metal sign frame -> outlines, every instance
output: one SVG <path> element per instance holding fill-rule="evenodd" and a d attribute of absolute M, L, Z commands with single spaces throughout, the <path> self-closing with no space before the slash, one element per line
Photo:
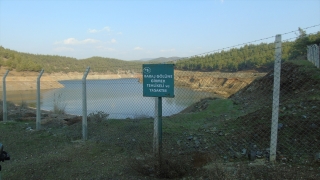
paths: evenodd
<path fill-rule="evenodd" d="M 143 64 L 143 96 L 148 97 L 168 97 L 173 98 L 174 96 L 174 64 Z"/>

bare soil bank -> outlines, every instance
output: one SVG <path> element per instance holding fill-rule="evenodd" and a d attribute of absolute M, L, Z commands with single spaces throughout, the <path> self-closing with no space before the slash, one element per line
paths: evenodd
<path fill-rule="evenodd" d="M 262 77 L 265 73 L 240 72 L 234 73 L 208 72 L 175 71 L 175 72 L 175 85 L 181 87 L 185 87 L 200 91 L 212 92 L 219 95 L 224 97 L 228 97 L 246 86 L 252 82 L 255 78 Z M 16 72 L 15 70 L 11 70 L 6 78 L 6 88 L 8 91 L 23 90 L 36 90 L 37 82 L 38 72 Z M 57 81 L 66 80 L 81 80 L 83 77 L 83 73 L 75 72 L 70 73 L 44 73 L 41 78 L 41 90 L 60 88 L 64 86 Z M 132 78 L 140 78 L 141 80 L 142 74 L 105 74 L 92 72 L 88 74 L 87 79 L 109 79 Z M 0 68 L 0 76 L 3 77 L 6 72 L 5 68 Z M 3 78 L 0 78 L 0 91 L 2 91 L 2 82 Z"/>
<path fill-rule="evenodd" d="M 188 87 L 198 91 L 212 92 L 219 95 L 224 97 L 228 97 L 233 94 L 237 92 L 241 89 L 245 87 L 257 78 L 262 77 L 266 75 L 266 73 L 246 72 L 227 73 L 219 72 L 201 72 L 175 71 L 175 85 L 180 86 Z"/>
<path fill-rule="evenodd" d="M 36 90 L 37 84 L 37 78 L 40 74 L 37 72 L 18 72 L 14 70 L 10 71 L 6 78 L 6 91 L 27 90 Z M 61 88 L 64 86 L 60 83 L 57 81 L 66 80 L 81 80 L 83 77 L 83 73 L 76 72 L 68 73 L 53 73 L 49 74 L 44 72 L 41 78 L 40 82 L 41 86 L 40 85 L 41 90 Z M 130 78 L 137 78 L 137 75 L 127 74 L 107 74 L 95 73 L 93 72 L 88 74 L 87 78 L 88 80 L 93 79 L 109 79 Z M 6 72 L 5 68 L 1 68 L 0 71 L 0 76 L 3 77 Z M 0 81 L 0 91 L 2 91 L 3 82 L 3 78 L 1 78 Z"/>

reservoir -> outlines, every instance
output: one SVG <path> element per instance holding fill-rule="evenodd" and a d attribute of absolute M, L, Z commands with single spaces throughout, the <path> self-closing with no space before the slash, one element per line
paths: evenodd
<path fill-rule="evenodd" d="M 146 117 L 154 116 L 155 104 L 155 97 L 143 97 L 143 85 L 137 81 L 139 79 L 116 79 L 112 80 L 86 80 L 87 102 L 87 113 L 102 111 L 109 114 L 109 118 L 120 119 Z M 64 85 L 64 88 L 41 91 L 41 109 L 52 111 L 54 106 L 55 105 L 66 110 L 64 111 L 69 114 L 82 115 L 82 80 L 68 80 L 59 82 Z M 203 98 L 215 96 L 211 93 L 194 91 L 187 88 L 175 87 L 175 98 L 162 98 L 163 108 L 163 116 L 169 116 L 178 113 L 187 107 Z M 23 101 L 35 106 L 36 98 L 36 91 L 7 91 L 7 100 L 15 103 L 19 105 Z"/>

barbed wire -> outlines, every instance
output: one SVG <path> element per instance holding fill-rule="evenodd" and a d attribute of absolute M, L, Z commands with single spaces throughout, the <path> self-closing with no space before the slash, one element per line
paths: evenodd
<path fill-rule="evenodd" d="M 125 66 L 121 65 L 117 66 L 94 67 L 90 67 L 90 72 L 93 73 L 100 73 L 108 71 L 115 72 L 115 71 L 119 72 L 128 71 L 129 68 L 139 71 L 142 67 L 139 67 L 145 62 L 137 62 L 137 64 L 126 64 Z M 206 52 L 187 57 L 182 58 L 171 61 L 169 62 L 176 62 L 185 59 L 189 59 L 195 57 L 211 54 L 215 52 L 218 52 L 224 50 L 229 49 L 248 44 L 265 40 L 272 38 L 275 38 L 275 36 L 271 36 L 269 37 L 263 38 L 248 42 L 235 45 L 219 49 Z M 85 71 L 87 67 L 89 67 L 90 66 L 81 65 L 82 67 L 73 68 L 72 71 L 68 72 L 75 72 L 75 71 L 80 73 Z M 292 37 L 284 40 L 282 40 L 284 46 L 288 45 L 290 44 L 286 44 L 283 42 L 289 42 L 292 40 L 296 39 L 296 37 Z M 316 25 L 311 26 L 304 28 L 299 28 L 303 30 L 304 30 L 319 26 L 320 26 L 320 23 Z M 280 35 L 285 35 L 297 32 L 300 30 L 293 30 L 295 31 L 291 31 L 284 33 Z M 260 51 L 260 52 L 272 50 L 275 50 L 275 46 L 271 48 L 265 49 Z M 308 33 L 307 35 L 317 34 L 320 31 L 317 31 L 312 33 Z M 59 73 L 54 70 L 50 70 L 47 72 L 52 73 Z M 223 58 L 225 59 L 220 59 L 223 60 L 227 60 L 230 58 Z M 130 72 L 129 74 L 136 73 L 134 72 Z M 63 71 L 68 71 L 67 68 Z M 44 72 L 47 73 L 45 69 L 44 68 Z M 28 74 L 25 76 L 29 76 Z M 250 51 L 250 46 L 249 49 Z M 9 76 L 10 78 L 10 73 Z"/>
<path fill-rule="evenodd" d="M 267 49 L 265 49 L 258 52 L 266 52 L 272 50 L 274 51 L 278 48 L 272 47 Z M 289 41 L 296 38 L 289 38 L 281 41 L 284 42 L 291 42 Z M 283 43 L 281 48 L 283 49 L 283 46 L 291 46 L 288 44 Z M 319 32 L 314 32 L 312 33 L 307 34 L 310 35 L 318 33 Z M 229 58 L 225 58 L 223 59 L 217 59 L 220 60 L 229 60 Z M 189 57 L 187 58 L 189 59 L 193 57 L 195 57 L 198 55 Z M 252 57 L 253 56 L 250 56 L 246 58 Z M 294 32 L 293 30 L 292 32 Z"/>
<path fill-rule="evenodd" d="M 263 52 L 275 51 L 277 48 L 273 46 L 272 47 L 268 46 L 267 45 L 267 49 L 263 49 L 257 52 L 257 53 L 260 52 L 260 53 Z M 281 41 L 284 42 L 290 42 L 290 40 L 296 39 L 294 38 L 289 38 Z M 284 46 L 291 46 L 291 44 L 282 43 L 282 47 L 281 47 L 283 50 Z M 223 59 L 217 59 L 220 60 L 225 61 L 233 59 L 231 58 L 225 58 Z M 319 32 L 314 32 L 312 33 L 308 33 L 308 35 L 310 35 L 318 33 Z M 254 56 L 256 55 L 252 55 L 245 58 L 248 59 L 249 59 L 249 58 Z M 263 56 L 258 56 L 261 57 L 265 57 Z M 294 32 L 296 31 L 292 31 L 290 32 Z M 117 66 L 115 67 L 119 67 L 121 66 Z M 134 66 L 136 65 L 131 65 Z"/>
<path fill-rule="evenodd" d="M 182 58 L 175 60 L 172 62 L 176 62 L 183 59 L 187 59 L 195 56 L 201 56 L 207 54 L 211 54 L 215 52 L 218 52 L 223 50 L 230 49 L 235 47 L 242 46 L 247 44 L 251 44 L 257 42 L 265 40 L 272 38 L 275 38 L 275 36 L 271 36 L 269 37 L 263 38 L 251 41 L 244 43 L 239 44 L 227 47 L 214 50 L 198 54 Z M 279 34 L 281 35 L 285 35 L 297 32 L 300 30 L 292 30 L 294 31 L 290 31 L 285 33 Z M 320 24 L 318 24 L 316 25 L 311 26 L 304 28 L 300 28 L 303 30 L 309 29 L 315 27 L 320 26 Z M 291 39 L 295 39 L 296 37 L 294 38 L 289 38 Z"/>
<path fill-rule="evenodd" d="M 267 52 L 272 51 L 272 55 L 274 56 L 274 53 L 277 48 L 274 46 L 271 47 L 270 44 L 268 44 L 267 49 L 264 49 L 259 51 L 260 53 L 262 52 L 266 53 Z M 250 60 L 251 57 L 260 58 L 269 57 L 270 55 L 257 56 L 256 53 L 250 53 L 250 55 L 246 57 L 243 61 L 243 62 L 247 60 L 246 59 Z M 285 43 L 283 42 L 288 42 L 293 39 L 296 39 L 294 38 L 287 38 L 289 39 L 282 40 L 282 46 L 278 48 L 281 48 L 283 53 L 284 49 L 284 46 L 290 46 L 293 44 Z M 226 61 L 233 60 L 231 59 L 235 57 L 230 56 L 226 58 L 221 58 L 213 60 L 213 62 L 222 61 Z M 192 69 L 196 66 L 197 62 L 193 63 L 192 60 L 189 65 L 191 66 L 191 70 Z M 319 32 L 314 32 L 312 33 L 307 34 L 310 35 L 318 33 Z M 200 59 L 200 61 L 203 60 L 205 59 Z M 189 58 L 190 59 L 193 57 Z"/>

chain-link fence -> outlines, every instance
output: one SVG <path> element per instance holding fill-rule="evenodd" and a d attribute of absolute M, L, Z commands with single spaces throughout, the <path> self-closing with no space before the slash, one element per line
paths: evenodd
<path fill-rule="evenodd" d="M 175 93 L 175 98 L 163 98 L 162 111 L 163 118 L 162 135 L 162 152 L 172 158 L 181 157 L 189 158 L 195 167 L 200 167 L 212 161 L 232 162 L 261 159 L 267 161 L 276 159 L 282 162 L 307 163 L 312 163 L 320 160 L 320 127 L 319 114 L 320 100 L 319 91 L 320 73 L 316 66 L 305 60 L 283 61 L 282 53 L 290 44 L 281 45 L 281 36 L 277 36 L 276 42 L 255 53 L 273 60 L 274 67 L 267 71 L 262 72 L 258 69 L 253 71 L 231 72 L 198 72 L 176 69 L 174 73 Z M 133 157 L 140 157 L 146 154 L 152 154 L 156 97 L 143 97 L 142 73 L 118 74 L 109 79 L 95 79 L 90 71 L 87 77 L 81 80 L 63 80 L 58 82 L 45 79 L 40 81 L 43 86 L 61 87 L 54 89 L 41 90 L 41 120 L 42 128 L 66 127 L 65 136 L 73 141 L 82 138 L 85 130 L 88 134 L 88 139 L 93 141 L 106 143 L 118 151 L 127 151 Z M 6 95 L 8 100 L 20 105 L 20 119 L 35 118 L 33 114 L 22 109 L 25 101 L 35 108 L 37 104 L 34 90 L 28 91 L 8 91 Z M 8 110 L 8 121 L 16 117 L 17 111 Z M 14 86 L 9 72 L 6 87 L 10 89 Z M 81 124 L 83 113 L 87 116 L 88 124 Z M 26 79 L 25 84 L 35 86 L 35 82 L 30 83 Z M 244 62 L 245 66 L 250 63 Z"/>

